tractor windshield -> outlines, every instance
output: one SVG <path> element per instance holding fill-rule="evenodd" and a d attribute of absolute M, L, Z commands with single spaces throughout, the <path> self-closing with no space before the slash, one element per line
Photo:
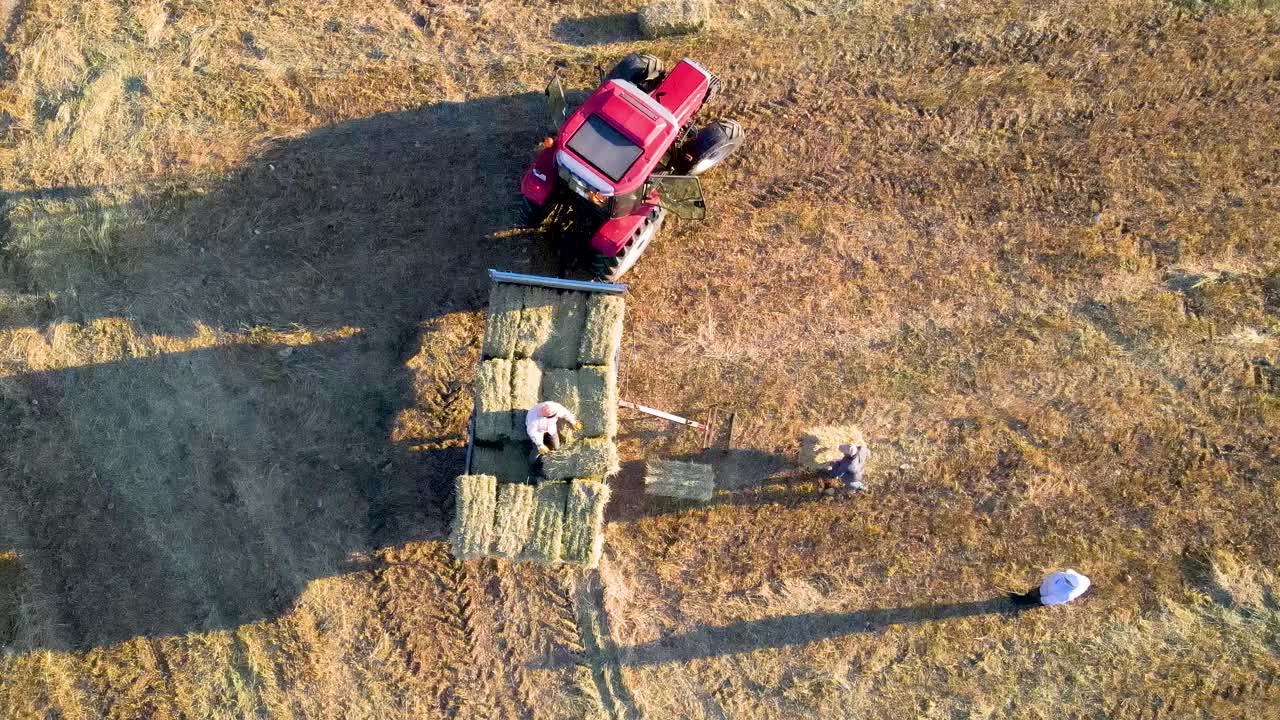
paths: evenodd
<path fill-rule="evenodd" d="M 615 182 L 619 181 L 636 160 L 642 153 L 642 149 L 630 141 L 620 132 L 598 115 L 592 113 L 568 141 L 567 147 Z"/>

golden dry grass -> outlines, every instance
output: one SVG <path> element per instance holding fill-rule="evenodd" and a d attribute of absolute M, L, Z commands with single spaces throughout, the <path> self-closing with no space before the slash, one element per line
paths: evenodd
<path fill-rule="evenodd" d="M 0 716 L 17 718 L 464 717 L 836 718 L 1265 717 L 1280 696 L 1276 635 L 1280 252 L 1276 19 L 1248 3 L 1082 2 L 751 2 L 718 5 L 704 34 L 640 44 L 631 25 L 589 3 L 193 2 L 23 2 L 5 39 L 0 179 L 5 201 L 0 313 Z M 517 177 L 543 130 L 540 91 L 552 60 L 567 59 L 570 85 L 631 49 L 696 58 L 727 81 L 714 112 L 744 122 L 750 150 L 704 178 L 711 218 L 669 226 L 634 270 L 622 354 L 622 396 L 699 418 L 714 404 L 739 407 L 738 445 L 791 463 L 804 427 L 855 421 L 876 453 L 867 496 L 827 503 L 793 474 L 740 478 L 708 507 L 658 514 L 618 481 L 599 574 L 494 561 L 454 563 L 446 544 L 451 479 L 460 472 L 489 266 L 524 270 L 531 243 L 490 234 L 509 225 Z M 1087 572 L 1097 589 L 1074 606 L 1009 617 L 990 599 L 1064 565 Z M 691 453 L 695 435 L 623 426 L 622 460 Z"/>

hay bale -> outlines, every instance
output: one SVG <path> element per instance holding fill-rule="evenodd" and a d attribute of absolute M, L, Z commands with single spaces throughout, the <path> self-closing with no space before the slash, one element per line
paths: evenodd
<path fill-rule="evenodd" d="M 483 355 L 487 358 L 511 358 L 514 352 L 522 305 L 521 286 L 504 283 L 494 283 L 491 287 L 488 316 L 485 325 L 483 344 Z"/>
<path fill-rule="evenodd" d="M 562 561 L 581 564 L 589 568 L 597 568 L 603 547 L 605 508 L 610 496 L 610 487 L 602 481 L 575 479 L 570 484 L 563 524 Z"/>
<path fill-rule="evenodd" d="M 486 474 L 496 476 L 500 483 L 522 483 L 527 481 L 531 474 L 528 447 L 522 442 L 510 442 L 499 446 L 477 445 L 473 446 L 471 470 L 472 474 Z"/>
<path fill-rule="evenodd" d="M 669 460 L 649 460 L 646 464 L 646 472 L 644 480 L 646 494 L 700 501 L 704 502 L 710 500 L 715 492 L 714 471 L 712 466 L 698 463 Z"/>
<path fill-rule="evenodd" d="M 562 550 L 564 512 L 569 490 L 569 482 L 542 482 L 537 487 L 535 493 L 535 504 L 532 514 L 530 535 L 519 559 L 546 564 L 560 562 Z"/>
<path fill-rule="evenodd" d="M 492 543 L 496 500 L 496 478 L 491 475 L 459 475 L 455 480 L 455 511 L 450 541 L 452 552 L 457 559 L 464 560 L 485 557 Z"/>
<path fill-rule="evenodd" d="M 625 303 L 621 296 L 593 293 L 587 301 L 586 317 L 579 348 L 578 362 L 583 365 L 595 365 L 612 366 L 622 338 Z"/>
<path fill-rule="evenodd" d="M 583 437 L 614 437 L 617 432 L 617 415 L 618 405 L 616 375 L 610 368 L 598 366 L 584 366 L 578 370 L 578 387 L 580 407 L 579 418 L 583 425 L 582 433 Z"/>
<path fill-rule="evenodd" d="M 552 335 L 559 295 L 552 289 L 524 285 L 521 289 L 522 305 L 514 350 L 515 357 L 532 358 L 542 354 L 542 349 Z"/>
<path fill-rule="evenodd" d="M 571 478 L 596 477 L 610 476 L 620 470 L 616 445 L 609 438 L 583 438 L 574 442 L 564 444 L 558 449 L 544 456 L 542 464 L 543 475 L 550 480 L 562 480 Z"/>
<path fill-rule="evenodd" d="M 706 0 L 652 0 L 638 12 L 639 26 L 645 37 L 652 39 L 695 32 L 703 28 L 710 17 Z"/>
<path fill-rule="evenodd" d="M 527 359 L 513 360 L 511 399 L 512 413 L 512 430 L 513 436 L 522 436 L 525 425 L 525 420 L 528 410 L 538 403 L 540 398 L 543 370 L 535 361 Z"/>
<path fill-rule="evenodd" d="M 505 483 L 497 485 L 497 494 L 491 554 L 497 557 L 510 558 L 517 558 L 530 539 L 531 521 L 535 505 L 535 486 L 522 483 Z"/>
<path fill-rule="evenodd" d="M 855 425 L 842 425 L 838 426 L 824 426 L 807 429 L 802 433 L 801 440 L 800 459 L 802 464 L 811 469 L 818 469 L 840 459 L 843 454 L 837 449 L 840 445 L 848 443 L 865 446 L 866 442 L 860 430 Z"/>
<path fill-rule="evenodd" d="M 551 332 L 539 349 L 532 356 L 545 367 L 562 368 L 576 368 L 585 324 L 588 298 L 579 292 L 563 292 L 558 294 L 553 310 Z"/>
<path fill-rule="evenodd" d="M 579 415 L 581 410 L 578 371 L 569 369 L 544 369 L 542 376 L 542 381 L 540 391 L 540 400 L 552 400 L 563 405 L 576 415 Z"/>
<path fill-rule="evenodd" d="M 475 435 L 478 440 L 494 442 L 513 437 L 511 413 L 512 364 L 510 360 L 498 358 L 482 362 L 478 368 L 474 386 L 475 394 Z"/>

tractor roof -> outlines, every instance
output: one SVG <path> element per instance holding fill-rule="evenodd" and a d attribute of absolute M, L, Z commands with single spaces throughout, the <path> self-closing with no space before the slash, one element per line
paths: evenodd
<path fill-rule="evenodd" d="M 646 179 L 676 137 L 680 127 L 676 118 L 667 108 L 632 84 L 621 80 L 612 80 L 601 87 L 567 120 L 561 131 L 558 144 L 575 162 L 569 164 L 575 172 L 586 172 L 596 176 L 582 178 L 607 194 L 631 192 Z"/>

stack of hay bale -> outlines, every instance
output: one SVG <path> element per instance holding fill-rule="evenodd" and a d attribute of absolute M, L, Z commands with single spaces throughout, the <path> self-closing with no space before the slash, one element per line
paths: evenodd
<path fill-rule="evenodd" d="M 494 282 L 483 344 L 483 359 L 477 373 L 471 474 L 458 477 L 453 546 L 458 559 L 492 556 L 551 564 L 561 562 L 596 566 L 603 544 L 603 517 L 610 490 L 604 480 L 619 470 L 618 455 L 613 439 L 617 429 L 616 360 L 621 337 L 625 303 L 619 296 Z M 524 421 L 528 409 L 541 400 L 556 400 L 575 414 L 583 425 L 580 438 L 564 431 L 561 447 L 543 458 L 541 475 L 534 477 L 530 463 L 532 447 L 525 434 Z"/>
<path fill-rule="evenodd" d="M 499 483 L 491 475 L 462 475 L 455 480 L 456 510 L 450 540 L 454 556 L 460 560 L 493 557 L 536 562 L 542 564 L 570 563 L 592 568 L 597 567 L 602 553 L 604 514 L 610 493 L 608 485 L 601 479 L 546 480 L 536 485 L 517 483 Z"/>
<path fill-rule="evenodd" d="M 711 465 L 689 462 L 683 462 L 671 460 L 649 460 L 646 464 L 644 483 L 646 493 L 666 497 L 705 502 L 712 498 L 714 491 L 714 471 Z"/>

